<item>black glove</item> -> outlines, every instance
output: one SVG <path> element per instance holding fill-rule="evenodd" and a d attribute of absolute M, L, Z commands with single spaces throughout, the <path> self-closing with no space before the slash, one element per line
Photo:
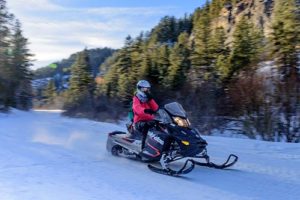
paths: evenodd
<path fill-rule="evenodd" d="M 148 114 L 152 114 L 151 115 L 156 113 L 156 111 L 154 111 L 151 109 L 144 109 L 144 113 Z"/>
<path fill-rule="evenodd" d="M 145 92 L 146 95 L 149 102 L 151 99 L 153 99 L 153 97 L 151 93 L 149 92 Z"/>

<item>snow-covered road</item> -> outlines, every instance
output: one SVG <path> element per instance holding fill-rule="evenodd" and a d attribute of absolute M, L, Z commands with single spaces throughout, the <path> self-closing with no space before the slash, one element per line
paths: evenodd
<path fill-rule="evenodd" d="M 222 162 L 229 153 L 236 153 L 239 157 L 239 162 L 229 170 L 220 170 L 198 167 L 191 173 L 179 178 L 166 176 L 154 173 L 148 170 L 145 164 L 123 158 L 112 157 L 105 149 L 106 137 L 109 131 L 124 129 L 122 126 L 106 123 L 95 122 L 84 119 L 74 119 L 61 117 L 59 112 L 41 111 L 24 112 L 14 111 L 10 114 L 0 114 L 0 200 L 125 200 L 153 200 L 157 199 L 186 200 L 265 200 L 295 200 L 300 198 L 300 144 L 273 143 L 243 139 L 236 139 L 217 137 L 205 137 L 209 144 L 208 149 L 209 153 L 215 162 Z"/>

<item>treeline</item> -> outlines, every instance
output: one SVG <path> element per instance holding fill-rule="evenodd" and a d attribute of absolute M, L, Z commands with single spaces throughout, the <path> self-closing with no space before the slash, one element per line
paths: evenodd
<path fill-rule="evenodd" d="M 7 9 L 5 0 L 0 0 L 0 111 L 5 111 L 12 107 L 20 109 L 26 110 L 30 108 L 32 104 L 32 96 L 31 79 L 32 75 L 28 67 L 31 66 L 31 62 L 30 57 L 32 56 L 28 48 L 28 41 L 23 35 L 20 21 L 11 13 Z"/>
<path fill-rule="evenodd" d="M 135 91 L 135 85 L 139 79 L 148 79 L 153 85 L 152 91 L 160 105 L 172 101 L 179 101 L 189 113 L 193 124 L 207 134 L 214 128 L 221 130 L 235 128 L 235 132 L 245 134 L 253 138 L 260 137 L 265 140 L 275 141 L 284 140 L 288 142 L 300 142 L 300 91 L 299 68 L 299 7 L 294 0 L 279 0 L 275 2 L 272 18 L 271 33 L 267 36 L 263 33 L 263 29 L 252 23 L 249 15 L 241 16 L 235 24 L 232 36 L 227 33 L 222 26 L 217 26 L 214 22 L 225 5 L 238 6 L 239 1 L 214 0 L 198 9 L 191 15 L 187 15 L 180 19 L 168 16 L 164 17 L 150 32 L 142 33 L 137 38 L 127 37 L 123 48 L 118 51 L 100 67 L 107 71 L 102 80 L 95 84 L 91 76 L 88 57 L 84 52 L 79 54 L 72 68 L 70 87 L 67 95 L 66 114 L 72 115 L 88 113 L 93 117 L 105 112 L 114 117 L 126 110 Z M 268 68 L 269 62 L 260 67 L 266 60 L 273 60 L 275 68 Z"/>
<path fill-rule="evenodd" d="M 34 95 L 34 99 L 33 103 L 35 108 L 50 109 L 52 108 L 61 109 L 64 103 L 67 99 L 66 96 L 68 92 L 66 92 L 70 87 L 70 83 L 75 76 L 74 71 L 72 72 L 72 66 L 76 66 L 79 55 L 83 54 L 88 60 L 88 70 L 92 77 L 92 81 L 99 79 L 99 75 L 103 74 L 104 69 L 99 70 L 99 66 L 109 57 L 113 54 L 116 50 L 110 48 L 104 47 L 106 48 L 85 49 L 81 52 L 72 55 L 68 58 L 51 64 L 49 66 L 40 68 L 34 71 L 33 90 Z M 71 77 L 71 71 L 73 74 Z"/>

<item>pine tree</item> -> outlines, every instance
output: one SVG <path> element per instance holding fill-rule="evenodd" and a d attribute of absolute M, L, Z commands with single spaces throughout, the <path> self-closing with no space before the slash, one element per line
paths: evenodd
<path fill-rule="evenodd" d="M 66 108 L 70 110 L 75 109 L 80 109 L 80 105 L 84 103 L 86 107 L 92 106 L 93 102 L 93 95 L 95 87 L 95 83 L 92 75 L 91 68 L 89 64 L 89 59 L 87 55 L 87 51 L 85 50 L 77 54 L 77 57 L 75 62 L 72 66 L 71 68 L 71 72 L 70 87 L 68 91 Z"/>
<path fill-rule="evenodd" d="M 285 76 L 289 76 L 293 72 L 297 71 L 297 61 L 298 59 L 297 54 L 299 50 L 300 42 L 300 12 L 299 14 L 300 5 L 297 6 L 295 0 L 279 0 L 275 2 L 274 15 L 272 25 L 273 31 L 271 39 L 273 46 L 273 54 L 279 64 L 281 73 Z"/>
<path fill-rule="evenodd" d="M 148 49 L 144 49 L 142 56 L 142 60 L 140 74 L 140 79 L 146 79 L 148 80 L 150 75 L 151 67 L 151 63 L 150 50 Z"/>
<path fill-rule="evenodd" d="M 213 32 L 213 33 L 212 37 L 208 38 L 210 39 L 208 43 L 209 43 L 209 50 L 212 55 L 212 58 L 215 59 L 220 53 L 222 54 L 226 51 L 228 50 L 225 44 L 226 38 L 227 40 L 226 36 L 225 31 L 223 27 L 217 27 Z"/>
<path fill-rule="evenodd" d="M 210 16 L 213 18 L 218 17 L 222 8 L 223 8 L 225 3 L 230 1 L 226 0 L 212 0 L 210 6 Z"/>
<path fill-rule="evenodd" d="M 223 27 L 219 27 L 214 30 L 214 34 L 210 37 L 209 44 L 208 49 L 209 47 L 209 52 L 211 56 L 211 61 L 215 68 L 216 69 L 211 72 L 214 73 L 214 74 L 222 79 L 228 75 L 229 69 L 229 61 L 228 57 L 230 52 L 229 48 L 226 44 L 225 42 L 227 38 Z"/>
<path fill-rule="evenodd" d="M 104 78 L 104 84 L 103 88 L 104 89 L 100 88 L 101 92 L 103 91 L 104 94 L 109 97 L 115 97 L 117 94 L 118 90 L 118 86 L 117 84 L 119 75 L 117 70 L 117 66 L 116 65 L 112 65 L 107 73 Z"/>
<path fill-rule="evenodd" d="M 131 84 L 135 84 L 140 78 L 140 72 L 142 64 L 142 59 L 143 61 L 142 55 L 145 48 L 145 43 L 143 40 L 143 33 L 141 33 L 133 42 L 132 46 L 131 47 L 131 70 L 129 70 L 128 78 L 131 80 L 129 81 Z"/>
<path fill-rule="evenodd" d="M 120 50 L 118 58 L 116 65 L 117 71 L 119 75 L 117 83 L 118 87 L 118 94 L 117 94 L 121 99 L 121 101 L 125 104 L 127 104 L 132 95 L 133 91 L 130 87 L 132 85 L 131 80 L 128 76 L 132 66 L 132 58 L 131 58 L 133 39 L 129 36 L 128 36 L 125 41 L 125 45 L 123 49 Z"/>
<path fill-rule="evenodd" d="M 141 56 L 142 60 L 141 62 L 141 66 L 139 72 L 139 79 L 145 79 L 151 82 L 153 87 L 155 87 L 156 82 L 158 85 L 160 82 L 160 66 L 159 62 L 160 52 L 160 47 L 163 45 L 168 45 L 166 44 L 161 44 L 159 43 L 155 44 L 149 43 L 145 43 L 145 45 L 143 45 L 143 48 Z"/>
<path fill-rule="evenodd" d="M 164 85 L 166 81 L 165 81 L 168 71 L 169 65 L 170 67 L 170 62 L 169 58 L 170 54 L 170 50 L 168 45 L 164 44 L 165 45 L 161 45 L 158 50 L 158 56 L 157 61 L 159 77 L 158 76 L 159 82 L 160 84 L 166 86 Z"/>
<path fill-rule="evenodd" d="M 211 24 L 211 19 L 209 15 L 209 4 L 207 3 L 203 9 L 196 11 L 195 16 L 194 14 L 193 27 L 194 27 L 193 32 L 194 39 L 192 45 L 191 52 L 192 50 L 191 55 L 190 59 L 191 59 L 192 70 L 196 72 L 198 77 L 196 78 L 199 80 L 194 80 L 195 83 L 198 84 L 209 77 L 212 70 L 211 59 L 211 55 L 210 55 L 208 46 L 209 44 L 209 40 L 211 33 L 211 29 L 210 22 Z"/>
<path fill-rule="evenodd" d="M 189 15 L 185 14 L 184 18 L 180 18 L 178 21 L 178 34 L 182 33 L 183 32 L 187 32 L 185 33 L 191 34 L 192 28 L 193 28 L 192 15 Z"/>
<path fill-rule="evenodd" d="M 48 104 L 49 104 L 53 103 L 54 100 L 57 95 L 57 93 L 55 85 L 54 80 L 50 80 L 48 84 L 43 92 L 43 95 L 45 99 L 45 103 Z"/>
<path fill-rule="evenodd" d="M 117 90 L 117 83 L 116 85 L 118 78 L 117 67 L 115 64 L 119 54 L 118 52 L 115 52 L 112 56 L 106 59 L 104 63 L 100 66 L 100 71 L 101 71 L 105 74 L 103 77 L 104 80 L 102 84 L 98 84 L 97 86 L 97 90 L 96 92 L 98 96 L 104 95 L 109 97 L 116 96 Z"/>
<path fill-rule="evenodd" d="M 174 43 L 176 40 L 178 35 L 177 22 L 174 16 L 166 16 L 161 19 L 159 24 L 152 30 L 151 37 L 150 39 L 152 44 L 161 43 Z"/>
<path fill-rule="evenodd" d="M 238 24 L 237 23 L 236 29 L 233 35 L 233 39 L 232 52 L 230 56 L 230 62 L 231 66 L 229 70 L 229 78 L 236 72 L 247 67 L 254 61 L 258 58 L 258 54 L 260 51 L 262 47 L 263 37 L 261 31 L 257 28 L 255 27 L 253 23 L 249 22 L 247 18 L 243 17 Z"/>
<path fill-rule="evenodd" d="M 6 1 L 4 0 L 0 0 L 0 109 L 4 109 L 9 106 L 10 102 L 8 95 L 9 91 L 9 82 L 8 80 L 9 74 L 8 70 L 10 62 L 10 59 L 8 54 L 10 42 L 9 44 L 9 37 L 10 31 L 8 25 L 10 19 L 9 18 L 9 14 L 6 7 Z"/>
<path fill-rule="evenodd" d="M 13 83 L 13 87 L 11 89 L 15 94 L 15 107 L 21 109 L 25 109 L 25 110 L 29 109 L 31 105 L 32 95 L 32 89 L 31 84 L 32 74 L 29 68 L 32 64 L 30 58 L 32 55 L 27 47 L 28 43 L 27 39 L 23 37 L 20 21 L 16 20 L 14 28 L 14 33 L 12 37 L 12 64 L 11 69 L 13 76 L 11 79 Z"/>
<path fill-rule="evenodd" d="M 6 6 L 6 0 L 0 0 L 0 107 L 15 107 L 21 109 L 28 110 L 31 106 L 32 95 L 31 80 L 31 73 L 29 69 L 30 64 L 30 57 L 31 55 L 27 46 L 27 39 L 23 36 L 21 28 L 21 23 L 15 19 L 14 15 L 8 12 Z"/>
<path fill-rule="evenodd" d="M 190 65 L 190 59 L 189 61 L 190 51 L 188 46 L 189 40 L 189 35 L 186 33 L 182 33 L 179 37 L 177 42 L 171 51 L 170 56 L 170 64 L 171 64 L 168 70 L 168 75 L 166 80 L 168 81 L 166 85 L 173 89 L 179 88 L 179 87 L 183 86 L 184 83 L 186 79 L 186 73 L 188 72 Z"/>

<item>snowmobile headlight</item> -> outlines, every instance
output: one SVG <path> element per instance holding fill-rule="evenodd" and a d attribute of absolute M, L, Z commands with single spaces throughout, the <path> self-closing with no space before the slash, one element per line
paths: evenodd
<path fill-rule="evenodd" d="M 190 123 L 188 119 L 180 118 L 182 117 L 173 117 L 173 119 L 178 126 L 185 127 L 189 127 L 190 125 Z"/>
<path fill-rule="evenodd" d="M 185 145 L 188 146 L 190 143 L 187 141 L 182 140 L 181 142 Z"/>

